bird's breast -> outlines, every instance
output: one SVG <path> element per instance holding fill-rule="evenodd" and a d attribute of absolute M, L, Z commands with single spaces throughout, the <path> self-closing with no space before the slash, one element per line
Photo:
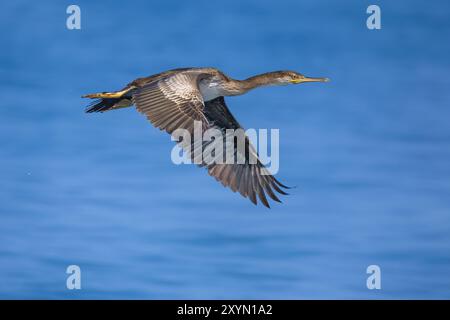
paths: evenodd
<path fill-rule="evenodd" d="M 204 101 L 209 101 L 224 95 L 224 92 L 220 85 L 216 82 L 200 82 L 199 87 L 199 89 Z"/>

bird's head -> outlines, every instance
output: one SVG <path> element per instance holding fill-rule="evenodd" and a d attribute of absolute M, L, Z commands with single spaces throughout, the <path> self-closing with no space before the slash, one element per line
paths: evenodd
<path fill-rule="evenodd" d="M 309 82 L 327 82 L 330 80 L 327 78 L 321 78 L 323 77 L 317 78 L 304 76 L 304 75 L 294 71 L 278 71 L 280 72 L 276 72 L 276 77 L 280 84 L 297 84 Z"/>

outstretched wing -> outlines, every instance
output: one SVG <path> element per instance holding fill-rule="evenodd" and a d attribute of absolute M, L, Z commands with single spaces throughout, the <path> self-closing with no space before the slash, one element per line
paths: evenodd
<path fill-rule="evenodd" d="M 187 129 L 192 136 L 194 129 L 194 121 L 200 121 L 202 133 L 211 128 L 221 130 L 224 140 L 227 134 L 226 129 L 242 129 L 225 104 L 224 98 L 220 97 L 210 101 L 204 102 L 198 87 L 198 82 L 204 74 L 197 72 L 179 72 L 146 84 L 133 92 L 133 99 L 138 111 L 146 115 L 153 125 L 171 134 L 177 129 Z M 266 195 L 274 200 L 280 202 L 274 191 L 283 194 L 287 194 L 280 187 L 287 188 L 272 176 L 257 158 L 256 152 L 247 137 L 245 137 L 245 151 L 240 150 L 235 143 L 233 153 L 235 157 L 243 157 L 244 162 L 231 164 L 223 163 L 208 163 L 200 161 L 199 165 L 207 168 L 209 174 L 214 177 L 225 186 L 231 188 L 234 192 L 238 191 L 242 196 L 247 197 L 256 205 L 258 197 L 265 206 L 270 207 Z M 203 151 L 212 142 L 198 142 L 191 138 L 191 146 L 180 141 L 180 146 L 190 153 L 193 159 L 195 154 L 194 149 L 201 145 Z M 256 161 L 250 161 L 250 155 L 253 155 Z M 226 146 L 225 140 L 222 145 Z"/>
<path fill-rule="evenodd" d="M 221 164 L 217 163 L 207 164 L 202 164 L 208 169 L 208 173 L 225 186 L 231 188 L 234 192 L 238 191 L 242 196 L 247 197 L 255 204 L 257 204 L 257 196 L 266 207 L 270 207 L 266 195 L 277 202 L 281 202 L 276 195 L 274 190 L 280 194 L 287 195 L 281 188 L 288 188 L 277 180 L 264 166 L 257 157 L 256 151 L 247 137 L 245 135 L 245 148 L 239 149 L 237 144 L 233 143 L 234 153 L 235 158 L 243 157 L 244 163 L 239 163 L 229 164 L 225 163 Z M 227 135 L 227 129 L 232 129 L 237 130 L 242 128 L 226 106 L 223 96 L 205 103 L 204 113 L 209 122 L 215 128 L 221 130 L 224 140 Z M 256 157 L 256 161 L 252 161 L 252 155 Z M 222 145 L 226 146 L 225 140 Z"/>

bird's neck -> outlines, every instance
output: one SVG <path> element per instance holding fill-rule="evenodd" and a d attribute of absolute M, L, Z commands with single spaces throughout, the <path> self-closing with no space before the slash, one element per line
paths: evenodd
<path fill-rule="evenodd" d="M 243 87 L 248 91 L 259 87 L 266 86 L 277 85 L 278 83 L 275 78 L 271 76 L 271 73 L 263 73 L 265 74 L 260 74 L 241 81 L 240 81 Z"/>
<path fill-rule="evenodd" d="M 230 79 L 226 86 L 226 90 L 229 91 L 230 95 L 236 95 L 243 94 L 253 89 L 264 86 L 276 85 L 279 84 L 274 78 L 270 76 L 270 73 L 266 73 L 257 75 L 244 80 L 240 80 Z"/>

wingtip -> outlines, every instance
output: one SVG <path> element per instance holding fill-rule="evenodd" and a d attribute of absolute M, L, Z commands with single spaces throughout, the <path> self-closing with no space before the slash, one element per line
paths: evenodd
<path fill-rule="evenodd" d="M 274 177 L 274 180 L 276 183 L 277 184 L 281 187 L 285 189 L 291 189 L 296 187 L 293 187 L 287 186 L 282 183 L 277 179 Z"/>

